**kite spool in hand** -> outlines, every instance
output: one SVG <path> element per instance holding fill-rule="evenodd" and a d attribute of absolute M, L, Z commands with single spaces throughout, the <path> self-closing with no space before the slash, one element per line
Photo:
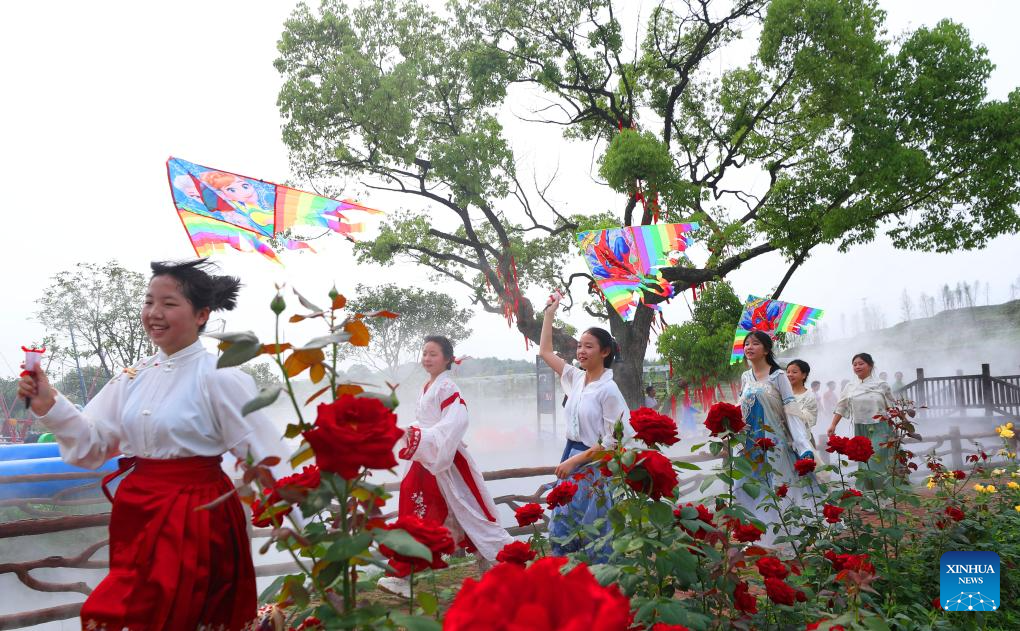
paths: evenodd
<path fill-rule="evenodd" d="M 24 369 L 21 376 L 30 375 L 35 376 L 37 368 L 39 367 L 42 354 L 45 352 L 45 347 L 39 349 L 22 346 L 22 350 L 25 352 Z M 26 409 L 30 408 L 31 397 L 26 397 L 25 400 Z"/>

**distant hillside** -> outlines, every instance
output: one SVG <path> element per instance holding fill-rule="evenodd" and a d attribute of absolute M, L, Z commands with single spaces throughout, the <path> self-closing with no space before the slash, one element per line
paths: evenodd
<path fill-rule="evenodd" d="M 941 312 L 933 317 L 906 321 L 885 329 L 864 333 L 854 337 L 792 348 L 780 354 L 785 361 L 800 357 L 812 365 L 812 378 L 824 380 L 850 378 L 850 357 L 859 352 L 870 352 L 876 360 L 876 370 L 888 372 L 891 380 L 894 371 L 903 371 L 907 382 L 913 380 L 916 368 L 924 368 L 927 376 L 953 375 L 958 368 L 966 374 L 979 374 L 981 363 L 989 363 L 993 374 L 1004 375 L 1020 374 L 1020 299 L 1002 304 L 958 309 Z"/>

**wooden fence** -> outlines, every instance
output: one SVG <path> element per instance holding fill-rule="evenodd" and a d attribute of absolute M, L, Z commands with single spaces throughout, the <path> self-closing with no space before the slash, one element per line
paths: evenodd
<path fill-rule="evenodd" d="M 16 507 L 32 518 L 0 524 L 0 539 L 73 531 L 109 525 L 110 512 L 79 515 L 68 515 L 53 509 L 82 506 L 101 506 L 107 502 L 102 496 L 90 498 L 72 498 L 83 490 L 98 486 L 98 480 L 106 473 L 84 472 L 0 477 L 0 484 L 74 479 L 93 480 L 52 498 L 11 499 L 0 501 L 0 507 Z M 74 556 L 52 556 L 31 561 L 0 563 L 0 575 L 11 572 L 27 587 L 35 591 L 89 594 L 92 590 L 83 582 L 59 583 L 44 581 L 32 576 L 32 570 L 44 568 L 101 569 L 109 567 L 107 560 L 93 560 L 95 554 L 108 545 L 108 538 L 90 544 Z M 953 469 L 966 469 L 965 454 L 973 451 L 970 442 L 990 439 L 999 440 L 992 430 L 961 432 L 960 427 L 952 427 L 948 434 L 927 439 L 910 447 L 919 455 L 933 452 L 946 459 Z M 83 603 L 79 602 L 0 616 L 0 630 L 21 628 L 76 617 Z M 698 495 L 701 483 L 713 474 L 712 469 L 718 459 L 707 453 L 699 453 L 683 459 L 701 466 L 701 472 L 684 472 L 679 489 L 680 497 Z M 551 477 L 555 468 L 550 466 L 492 471 L 482 474 L 486 481 Z M 509 494 L 494 498 L 495 504 L 508 506 L 512 511 L 525 503 L 542 501 L 544 483 L 531 495 Z M 256 576 L 276 576 L 294 571 L 296 567 L 291 562 L 256 565 Z M 511 524 L 506 527 L 511 535 L 529 534 L 532 529 Z M 266 538 L 270 529 L 256 529 L 252 531 L 253 538 Z M 548 523 L 548 515 L 544 515 L 539 529 L 546 530 Z M 398 489 L 395 482 L 385 485 L 391 491 Z M 820 450 L 822 460 L 827 460 L 828 454 Z"/>
<path fill-rule="evenodd" d="M 985 416 L 996 416 L 1013 417 L 1020 416 L 1020 375 L 1001 376 L 997 377 L 990 375 L 990 364 L 981 364 L 981 374 L 964 375 L 962 370 L 958 370 L 956 376 L 940 377 L 926 377 L 923 368 L 916 369 L 916 380 L 905 385 L 898 396 L 914 401 L 917 407 L 927 409 L 926 415 L 953 413 L 965 414 L 969 410 L 977 410 Z"/>

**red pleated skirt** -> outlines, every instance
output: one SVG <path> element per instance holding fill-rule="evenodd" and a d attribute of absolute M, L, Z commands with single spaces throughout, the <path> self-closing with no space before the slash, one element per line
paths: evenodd
<path fill-rule="evenodd" d="M 255 578 L 244 511 L 236 495 L 209 510 L 195 510 L 233 489 L 230 481 L 221 468 L 221 457 L 193 457 L 165 460 L 126 458 L 120 461 L 121 472 L 134 467 L 121 482 L 114 498 L 110 526 L 110 572 L 85 601 L 80 614 L 83 630 L 192 631 L 199 629 L 238 631 L 249 627 L 256 615 L 257 601 Z"/>

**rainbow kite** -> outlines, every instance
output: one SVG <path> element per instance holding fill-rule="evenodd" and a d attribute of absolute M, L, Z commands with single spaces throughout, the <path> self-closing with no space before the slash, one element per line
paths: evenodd
<path fill-rule="evenodd" d="M 286 237 L 280 234 L 295 228 L 320 228 L 341 234 L 350 239 L 364 229 L 362 223 L 352 223 L 345 213 L 351 210 L 373 214 L 382 212 L 350 201 L 337 201 L 288 187 L 198 165 L 178 158 L 170 157 L 167 162 L 167 174 L 176 210 L 198 256 L 207 256 L 230 249 L 246 252 L 257 252 L 279 264 L 273 244 L 292 250 L 312 249 L 306 242 Z"/>
<path fill-rule="evenodd" d="M 730 365 L 743 359 L 744 340 L 751 331 L 758 330 L 774 335 L 779 332 L 784 332 L 799 335 L 804 333 L 806 328 L 816 324 L 825 311 L 820 309 L 769 299 L 761 298 L 751 295 L 745 303 L 741 318 L 736 328 L 731 354 Z"/>
<path fill-rule="evenodd" d="M 601 292 L 625 322 L 633 320 L 638 303 L 659 310 L 659 304 L 646 304 L 646 297 L 652 295 L 668 299 L 674 295 L 674 287 L 661 276 L 660 268 L 677 266 L 693 241 L 690 234 L 700 226 L 696 223 L 634 226 L 582 232 L 576 235 L 583 256 Z"/>

